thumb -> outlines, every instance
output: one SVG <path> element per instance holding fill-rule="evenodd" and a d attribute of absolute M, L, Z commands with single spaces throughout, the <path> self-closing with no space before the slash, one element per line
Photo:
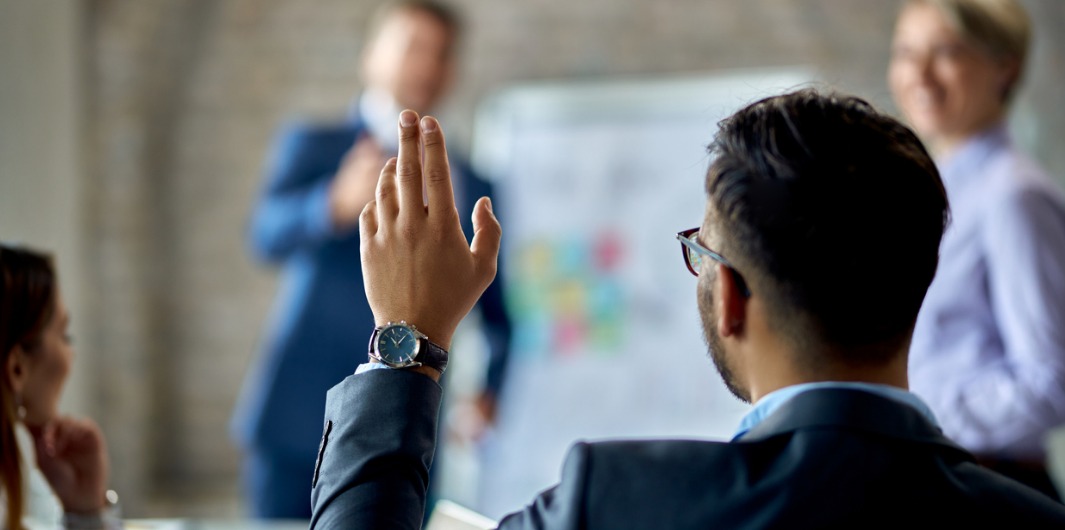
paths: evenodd
<path fill-rule="evenodd" d="M 471 245 L 471 251 L 480 269 L 489 272 L 494 279 L 502 231 L 500 223 L 493 213 L 490 198 L 482 197 L 476 204 L 472 214 L 472 219 L 474 231 L 474 235 Z"/>

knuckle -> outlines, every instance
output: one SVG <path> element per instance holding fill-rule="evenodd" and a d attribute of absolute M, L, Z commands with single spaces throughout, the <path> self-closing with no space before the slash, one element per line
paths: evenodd
<path fill-rule="evenodd" d="M 429 168 L 426 172 L 426 177 L 428 181 L 433 182 L 439 182 L 446 181 L 450 180 L 450 173 L 448 169 L 442 168 Z"/>
<path fill-rule="evenodd" d="M 486 288 L 492 282 L 497 273 L 498 264 L 494 258 L 485 262 L 480 269 L 483 276 L 483 284 Z"/>
<path fill-rule="evenodd" d="M 416 165 L 411 162 L 402 161 L 398 163 L 397 168 L 398 175 L 402 177 L 409 177 L 413 176 L 416 172 Z"/>
<path fill-rule="evenodd" d="M 396 229 L 400 240 L 408 244 L 413 244 L 416 240 L 420 232 L 419 228 L 415 224 L 408 222 L 402 222 L 397 224 Z"/>

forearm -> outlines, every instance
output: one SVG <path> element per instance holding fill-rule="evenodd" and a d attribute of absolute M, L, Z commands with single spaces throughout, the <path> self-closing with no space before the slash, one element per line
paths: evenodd
<path fill-rule="evenodd" d="M 425 375 L 407 370 L 378 369 L 351 376 L 329 391 L 326 409 L 326 426 L 312 490 L 312 528 L 419 528 L 422 520 L 429 470 L 435 450 L 437 422 L 441 393 L 440 386 Z"/>
<path fill-rule="evenodd" d="M 335 234 L 329 209 L 329 195 L 328 178 L 300 190 L 291 190 L 283 192 L 268 192 L 257 207 L 250 222 L 249 231 L 249 244 L 254 253 L 262 259 L 273 262 L 281 261 L 297 250 L 319 243 Z"/>
<path fill-rule="evenodd" d="M 1043 439 L 1048 429 L 1065 422 L 1065 377 L 1060 369 L 1053 367 L 1019 367 L 1000 362 L 960 378 L 955 374 L 943 374 L 943 383 L 937 391 L 928 397 L 930 404 L 938 413 L 940 423 L 946 433 L 967 448 L 977 453 L 1031 459 L 1041 459 Z"/>

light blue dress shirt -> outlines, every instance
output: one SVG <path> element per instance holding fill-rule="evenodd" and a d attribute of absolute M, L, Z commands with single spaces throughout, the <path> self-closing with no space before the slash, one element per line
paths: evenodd
<path fill-rule="evenodd" d="M 1065 423 L 1065 195 L 1051 178 L 1012 144 L 1004 126 L 997 126 L 970 140 L 946 159 L 938 161 L 951 205 L 952 221 L 942 240 L 939 268 L 927 294 L 916 325 L 910 353 L 910 387 L 934 410 L 946 435 L 977 454 L 1037 460 L 1044 456 L 1043 441 L 1047 429 Z"/>
<path fill-rule="evenodd" d="M 739 439 L 748 432 L 753 429 L 778 409 L 796 396 L 807 391 L 825 389 L 842 389 L 866 391 L 889 399 L 893 399 L 913 407 L 934 425 L 938 425 L 935 415 L 921 399 L 912 393 L 897 387 L 879 384 L 854 382 L 839 382 L 829 381 L 794 385 L 777 390 L 762 397 L 756 404 L 742 419 L 733 440 Z"/>

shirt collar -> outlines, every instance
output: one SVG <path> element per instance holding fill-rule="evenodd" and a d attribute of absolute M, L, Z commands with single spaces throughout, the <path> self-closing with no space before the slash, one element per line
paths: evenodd
<path fill-rule="evenodd" d="M 935 161 L 945 185 L 949 188 L 964 184 L 986 173 L 981 168 L 989 155 L 1010 143 L 1007 124 L 1002 122 L 971 137 L 950 154 Z"/>
<path fill-rule="evenodd" d="M 761 423 L 781 407 L 796 396 L 809 390 L 832 389 L 847 389 L 864 391 L 901 402 L 914 408 L 933 424 L 938 426 L 935 416 L 927 405 L 913 393 L 894 386 L 879 384 L 855 382 L 841 382 L 830 381 L 826 382 L 806 383 L 786 387 L 764 395 L 742 419 L 733 440 L 737 440 Z"/>
<path fill-rule="evenodd" d="M 385 151 L 395 152 L 398 148 L 397 127 L 399 114 L 402 110 L 391 95 L 384 91 L 368 87 L 359 97 L 353 109 L 353 118 L 360 119 L 366 126 L 369 133 Z"/>

